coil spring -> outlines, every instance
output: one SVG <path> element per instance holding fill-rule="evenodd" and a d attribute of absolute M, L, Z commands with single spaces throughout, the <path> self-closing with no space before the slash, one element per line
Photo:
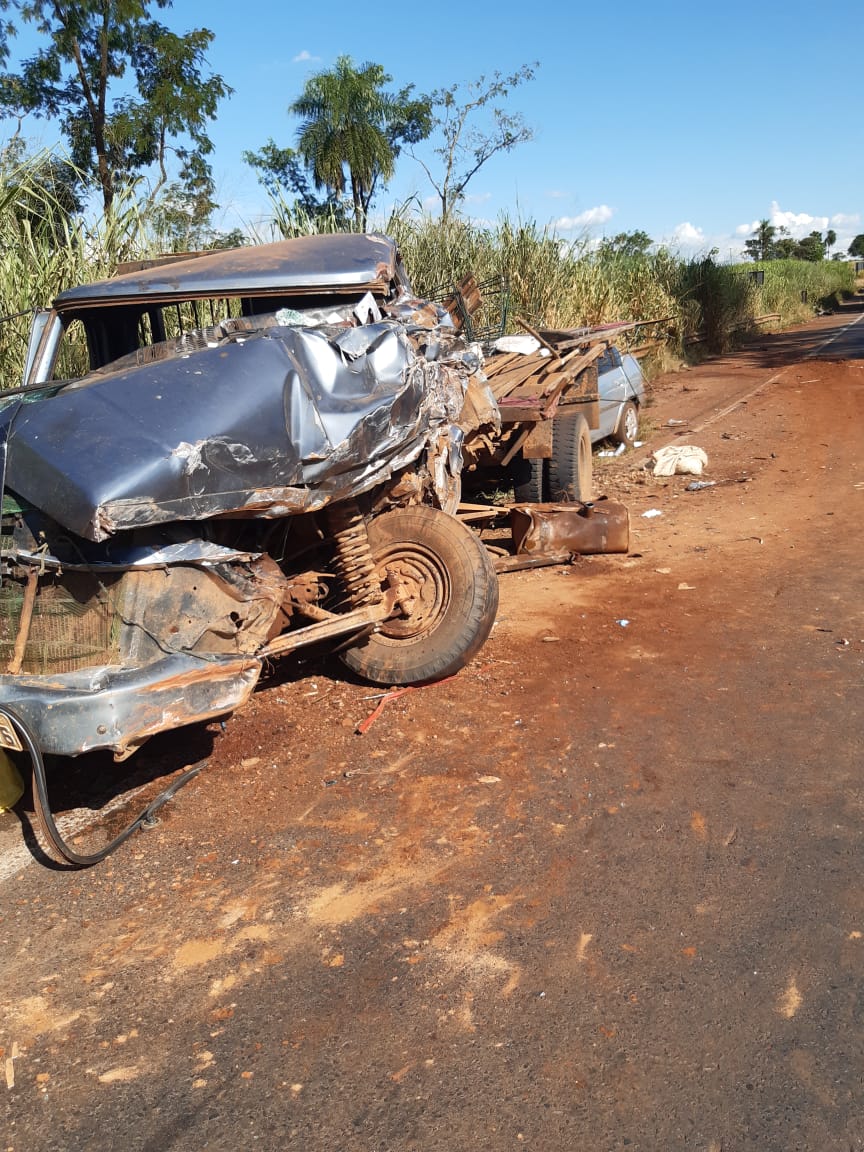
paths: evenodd
<path fill-rule="evenodd" d="M 329 524 L 336 547 L 334 560 L 337 574 L 346 590 L 353 608 L 380 602 L 383 594 L 375 574 L 375 564 L 369 544 L 366 524 L 356 501 L 342 501 L 329 509 Z"/>

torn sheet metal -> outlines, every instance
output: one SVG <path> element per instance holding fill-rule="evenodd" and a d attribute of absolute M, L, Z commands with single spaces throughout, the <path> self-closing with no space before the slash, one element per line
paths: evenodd
<path fill-rule="evenodd" d="M 469 370 L 459 357 L 431 362 L 417 353 L 403 326 L 387 320 L 357 328 L 333 330 L 275 326 L 248 335 L 231 333 L 189 353 L 181 346 L 163 360 L 86 377 L 41 400 L 7 404 L 0 414 L 0 426 L 8 437 L 6 484 L 76 535 L 98 542 L 119 531 L 174 520 L 199 520 L 230 512 L 268 518 L 318 509 L 331 502 L 367 491 L 418 457 L 434 433 L 456 421 L 462 408 Z"/>
<path fill-rule="evenodd" d="M 98 546 L 83 540 L 73 542 L 61 535 L 52 540 L 50 548 L 45 541 L 37 547 L 34 540 L 27 545 L 14 542 L 5 552 L 7 558 L 46 569 L 121 571 L 136 569 L 160 568 L 181 564 L 213 565 L 234 562 L 249 562 L 258 558 L 261 554 L 257 552 L 240 550 L 195 537 L 179 540 L 170 540 L 168 531 L 157 534 L 138 533 L 134 543 L 122 536 Z"/>
<path fill-rule="evenodd" d="M 511 529 L 516 555 L 544 556 L 559 556 L 563 553 L 581 554 L 626 553 L 629 547 L 629 513 L 627 507 L 614 501 L 601 500 L 595 503 L 531 504 L 515 505 L 511 511 Z"/>
<path fill-rule="evenodd" d="M 140 667 L 97 667 L 51 676 L 0 675 L 0 698 L 38 734 L 40 748 L 46 753 L 69 756 L 97 749 L 112 749 L 121 756 L 156 733 L 188 723 L 190 719 L 201 720 L 235 710 L 247 700 L 260 676 L 261 661 L 233 656 L 214 656 L 205 661 L 185 654 L 174 654 Z"/>

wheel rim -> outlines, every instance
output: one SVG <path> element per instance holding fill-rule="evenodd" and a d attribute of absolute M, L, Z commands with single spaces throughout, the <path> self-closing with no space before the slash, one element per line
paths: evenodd
<path fill-rule="evenodd" d="M 625 412 L 624 425 L 624 429 L 625 435 L 628 441 L 634 441 L 638 434 L 638 414 L 634 408 L 627 408 Z"/>
<path fill-rule="evenodd" d="M 450 585 L 447 569 L 435 554 L 418 543 L 403 543 L 392 546 L 385 552 L 376 555 L 376 566 L 383 586 L 397 587 L 399 595 L 394 615 L 381 623 L 378 635 L 382 638 L 402 641 L 419 638 L 433 631 L 444 615 L 450 600 Z"/>

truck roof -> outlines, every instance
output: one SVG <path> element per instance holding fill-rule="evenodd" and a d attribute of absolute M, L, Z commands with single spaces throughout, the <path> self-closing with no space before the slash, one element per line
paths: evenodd
<path fill-rule="evenodd" d="M 234 295 L 253 296 L 283 290 L 293 293 L 314 292 L 339 292 L 389 294 L 395 284 L 407 286 L 394 240 L 384 235 L 343 233 L 295 238 L 262 245 L 207 252 L 165 262 L 142 262 L 140 268 L 109 279 L 68 289 L 55 298 L 54 307 L 61 313 L 100 305 L 138 301 L 145 297 L 163 300 Z"/>

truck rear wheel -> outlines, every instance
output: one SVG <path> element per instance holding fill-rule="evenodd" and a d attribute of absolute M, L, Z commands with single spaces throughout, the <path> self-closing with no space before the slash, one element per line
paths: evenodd
<path fill-rule="evenodd" d="M 523 457 L 520 451 L 511 466 L 511 477 L 513 481 L 515 502 L 520 503 L 540 503 L 548 498 L 548 462 L 543 459 L 532 459 Z"/>
<path fill-rule="evenodd" d="M 367 528 L 377 576 L 382 588 L 397 586 L 401 597 L 396 612 L 360 644 L 341 653 L 342 661 L 355 672 L 374 683 L 407 685 L 437 680 L 456 673 L 481 647 L 492 629 L 498 606 L 498 583 L 492 560 L 478 536 L 454 518 L 428 505 L 391 510 L 373 519 Z"/>
<path fill-rule="evenodd" d="M 592 499 L 592 479 L 593 471 L 591 438 L 587 422 L 582 413 L 572 414 L 559 412 L 553 422 L 553 444 L 552 457 L 549 463 L 549 475 L 550 495 L 553 500 L 568 500 L 588 502 Z"/>

